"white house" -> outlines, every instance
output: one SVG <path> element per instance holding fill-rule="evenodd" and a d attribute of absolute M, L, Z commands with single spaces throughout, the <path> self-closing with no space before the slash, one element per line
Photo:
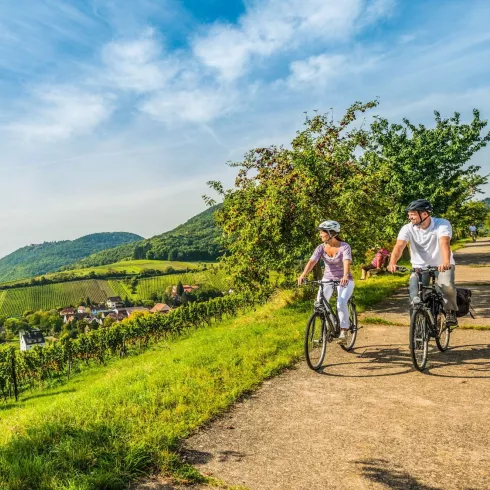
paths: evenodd
<path fill-rule="evenodd" d="M 26 332 L 22 331 L 19 332 L 20 342 L 20 350 L 25 351 L 29 350 L 36 346 L 45 347 L 45 338 L 40 330 L 31 330 L 30 332 Z"/>
<path fill-rule="evenodd" d="M 106 301 L 106 304 L 109 309 L 113 309 L 122 307 L 125 305 L 124 304 L 119 296 L 114 296 L 116 297 L 108 297 Z"/>

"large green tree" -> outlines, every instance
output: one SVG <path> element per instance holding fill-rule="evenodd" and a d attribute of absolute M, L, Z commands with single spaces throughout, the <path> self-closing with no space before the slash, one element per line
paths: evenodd
<path fill-rule="evenodd" d="M 224 203 L 216 218 L 224 233 L 224 247 L 229 253 L 223 260 L 238 281 L 250 285 L 262 284 L 267 281 L 271 270 L 291 275 L 296 273 L 298 260 L 304 260 L 319 243 L 317 225 L 325 219 L 336 219 L 342 223 L 342 237 L 348 240 L 357 256 L 362 257 L 372 245 L 379 217 L 387 205 L 382 196 L 382 186 L 388 177 L 386 165 L 372 164 L 373 154 L 362 153 L 362 149 L 369 145 L 370 134 L 357 119 L 365 111 L 376 106 L 377 102 L 356 103 L 348 109 L 340 121 L 336 122 L 328 115 L 319 115 L 306 119 L 304 130 L 298 132 L 290 148 L 276 147 L 258 148 L 247 153 L 243 162 L 229 164 L 239 169 L 234 188 L 226 191 L 218 181 L 208 183 L 224 197 Z"/>
<path fill-rule="evenodd" d="M 377 105 L 376 100 L 365 104 L 356 102 L 337 123 L 329 114 L 306 118 L 305 127 L 297 133 L 289 148 L 272 146 L 249 151 L 242 162 L 229 164 L 238 169 L 235 186 L 227 191 L 219 181 L 208 184 L 224 198 L 223 206 L 216 214 L 216 220 L 223 232 L 223 246 L 228 251 L 223 261 L 239 283 L 255 286 L 268 282 L 270 271 L 278 271 L 287 275 L 295 275 L 299 260 L 304 261 L 319 242 L 317 224 L 325 219 L 334 219 L 342 223 L 342 237 L 352 245 L 355 260 L 363 261 L 368 250 L 394 241 L 400 227 L 406 219 L 405 206 L 415 198 L 427 198 L 434 202 L 435 213 L 453 218 L 457 227 L 477 211 L 471 200 L 487 178 L 479 174 L 480 167 L 467 164 L 473 154 L 487 144 L 490 136 L 483 133 L 486 124 L 475 109 L 473 120 L 467 124 L 461 123 L 459 114 L 444 120 L 436 111 L 434 128 L 413 124 L 405 118 L 402 124 L 392 124 L 383 118 L 375 117 L 371 124 L 358 120 L 363 113 Z"/>
<path fill-rule="evenodd" d="M 390 175 L 383 188 L 383 193 L 390 197 L 392 204 L 387 213 L 385 230 L 388 236 L 395 234 L 397 230 L 405 221 L 404 207 L 411 201 L 422 197 L 432 202 L 435 215 L 451 218 L 454 228 L 465 226 L 469 216 L 473 216 L 479 206 L 469 204 L 487 181 L 487 177 L 480 174 L 480 166 L 467 164 L 473 155 L 490 141 L 490 133 L 484 131 L 488 121 L 481 120 L 479 112 L 475 108 L 471 122 L 463 124 L 459 113 L 455 113 L 451 118 L 442 119 L 439 112 L 435 111 L 435 127 L 428 127 L 422 124 L 414 124 L 405 118 L 402 124 L 394 124 L 383 118 L 377 117 L 371 125 L 371 150 L 382 163 L 388 163 L 390 167 Z"/>

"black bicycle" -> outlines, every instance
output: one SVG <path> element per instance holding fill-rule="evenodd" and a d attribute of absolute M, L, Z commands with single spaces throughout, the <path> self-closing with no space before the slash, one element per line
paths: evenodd
<path fill-rule="evenodd" d="M 337 311 L 333 308 L 323 295 L 323 286 L 321 289 L 320 301 L 316 301 L 314 305 L 314 311 L 309 320 L 306 329 L 304 347 L 306 360 L 309 367 L 314 370 L 319 370 L 322 366 L 326 354 L 327 344 L 340 336 L 340 323 Z M 349 351 L 353 348 L 356 340 L 358 329 L 358 322 L 356 308 L 354 301 L 351 297 L 348 302 L 349 320 L 349 328 L 346 334 L 345 342 L 340 345 L 344 350 Z M 330 283 L 333 287 L 333 298 L 337 298 L 337 287 L 340 283 L 337 281 L 304 281 L 304 284 L 317 284 L 321 286 Z"/>
<path fill-rule="evenodd" d="M 423 371 L 426 367 L 428 355 L 428 346 L 430 338 L 434 338 L 438 349 L 443 352 L 447 350 L 450 340 L 451 328 L 447 326 L 446 317 L 446 312 L 444 308 L 444 299 L 441 288 L 436 283 L 436 273 L 439 268 L 432 266 L 422 269 L 411 269 L 410 272 L 417 274 L 418 282 L 418 295 L 412 300 L 410 308 L 411 317 L 409 338 L 410 340 L 410 351 L 413 364 L 418 371 Z M 429 285 L 423 285 L 423 277 L 425 273 L 429 276 Z M 397 267 L 397 269 L 404 272 L 409 270 L 402 267 Z"/>

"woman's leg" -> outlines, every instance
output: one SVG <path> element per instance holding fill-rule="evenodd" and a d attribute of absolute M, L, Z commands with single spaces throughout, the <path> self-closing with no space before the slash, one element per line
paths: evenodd
<path fill-rule="evenodd" d="M 338 286 L 338 292 L 337 307 L 340 325 L 340 329 L 349 329 L 348 301 L 352 295 L 354 288 L 354 281 L 350 280 L 346 286 Z"/>
<path fill-rule="evenodd" d="M 323 283 L 319 288 L 317 296 L 317 301 L 319 302 L 322 296 L 322 289 L 323 291 L 323 296 L 327 302 L 329 301 L 333 293 L 333 286 L 329 283 Z"/>

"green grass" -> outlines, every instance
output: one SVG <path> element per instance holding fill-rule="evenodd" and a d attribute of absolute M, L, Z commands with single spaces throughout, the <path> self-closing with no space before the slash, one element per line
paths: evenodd
<path fill-rule="evenodd" d="M 46 279 L 67 275 L 74 275 L 80 277 L 86 276 L 92 272 L 101 275 L 111 272 L 120 272 L 125 271 L 129 274 L 138 274 L 147 269 L 153 269 L 161 271 L 165 271 L 169 267 L 179 270 L 192 270 L 200 268 L 203 264 L 216 264 L 212 262 L 188 262 L 174 261 L 152 260 L 132 260 L 128 261 L 122 261 L 102 266 L 78 269 L 45 274 Z M 5 282 L 1 282 L 0 285 L 13 285 L 26 282 L 31 278 L 26 278 L 18 280 Z M 41 276 L 36 276 L 36 279 L 40 279 Z"/>
<path fill-rule="evenodd" d="M 369 324 L 373 324 L 395 326 L 404 326 L 404 324 L 395 322 L 388 321 L 380 317 L 365 317 L 362 319 L 362 323 Z"/>
<path fill-rule="evenodd" d="M 363 312 L 370 308 L 383 299 L 391 295 L 397 289 L 408 284 L 408 274 L 387 274 L 383 275 L 376 275 L 364 281 L 356 280 L 355 283 L 354 295 L 358 313 L 359 312 Z"/>
<path fill-rule="evenodd" d="M 113 362 L 104 368 L 91 368 L 59 389 L 29 394 L 17 403 L 4 405 L 0 422 L 0 488 L 7 490 L 34 489 L 123 489 L 130 480 L 154 470 L 168 471 L 186 478 L 200 479 L 194 470 L 182 464 L 176 454 L 179 442 L 204 423 L 219 414 L 245 393 L 255 388 L 265 379 L 275 374 L 296 360 L 301 355 L 303 330 L 310 304 L 291 304 L 292 293 L 282 293 L 280 297 L 251 314 L 191 333 L 188 337 L 157 345 L 143 355 Z"/>
<path fill-rule="evenodd" d="M 464 247 L 465 245 L 466 244 L 471 242 L 471 238 L 465 238 L 463 239 L 457 240 L 451 243 L 451 249 L 453 252 L 458 250 Z"/>

